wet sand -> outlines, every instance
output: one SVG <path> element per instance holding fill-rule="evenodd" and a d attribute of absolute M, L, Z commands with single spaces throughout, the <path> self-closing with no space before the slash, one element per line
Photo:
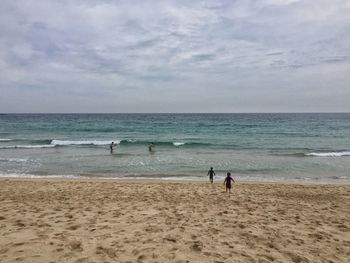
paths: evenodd
<path fill-rule="evenodd" d="M 313 185 L 250 183 L 236 183 L 232 194 L 225 193 L 222 183 L 211 184 L 202 182 L 120 181 L 34 180 L 0 179 L 0 262 L 164 262 L 350 262 L 350 185 Z"/>

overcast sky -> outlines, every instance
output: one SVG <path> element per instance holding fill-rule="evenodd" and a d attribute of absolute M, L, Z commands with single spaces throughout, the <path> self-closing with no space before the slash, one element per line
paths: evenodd
<path fill-rule="evenodd" d="M 174 1 L 50 0 L 5 0 L 0 2 L 0 112 L 226 112 L 350 112 L 350 0 L 280 0 Z"/>

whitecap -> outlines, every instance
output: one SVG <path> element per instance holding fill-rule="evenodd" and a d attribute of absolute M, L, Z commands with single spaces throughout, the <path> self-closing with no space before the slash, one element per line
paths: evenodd
<path fill-rule="evenodd" d="M 173 142 L 173 145 L 176 146 L 181 146 L 186 144 L 183 142 Z"/>
<path fill-rule="evenodd" d="M 12 139 L 1 139 L 0 137 L 0 142 L 3 142 L 12 141 Z"/>
<path fill-rule="evenodd" d="M 120 141 L 116 140 L 101 141 L 95 140 L 81 140 L 77 141 L 63 140 L 52 140 L 51 143 L 51 145 L 63 146 L 70 145 L 107 145 L 111 144 L 112 141 L 117 144 L 120 144 Z"/>
<path fill-rule="evenodd" d="M 345 151 L 341 152 L 318 152 L 320 153 L 315 152 L 306 154 L 306 156 L 323 157 L 335 157 L 350 156 L 350 151 Z"/>

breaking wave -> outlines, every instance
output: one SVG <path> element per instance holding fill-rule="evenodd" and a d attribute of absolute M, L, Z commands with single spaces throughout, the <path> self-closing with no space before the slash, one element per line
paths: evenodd
<path fill-rule="evenodd" d="M 342 151 L 340 152 L 314 152 L 306 154 L 305 154 L 306 156 L 321 157 L 337 157 L 350 156 L 350 151 Z"/>
<path fill-rule="evenodd" d="M 56 146 L 75 145 L 107 145 L 111 144 L 112 141 L 117 144 L 120 144 L 120 141 L 116 140 L 101 141 L 95 140 L 79 140 L 75 141 L 67 140 L 52 140 L 51 143 L 51 145 Z"/>
<path fill-rule="evenodd" d="M 176 146 L 181 146 L 186 144 L 183 142 L 173 142 L 173 145 Z"/>

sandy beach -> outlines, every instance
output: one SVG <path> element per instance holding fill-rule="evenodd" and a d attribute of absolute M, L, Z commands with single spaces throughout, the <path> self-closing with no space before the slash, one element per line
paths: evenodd
<path fill-rule="evenodd" d="M 222 182 L 212 184 L 201 182 L 131 181 L 36 180 L 2 179 L 0 183 L 0 262 L 177 262 L 349 262 L 350 254 L 350 185 L 315 185 L 252 183 L 236 183 L 232 194 L 224 193 Z"/>

